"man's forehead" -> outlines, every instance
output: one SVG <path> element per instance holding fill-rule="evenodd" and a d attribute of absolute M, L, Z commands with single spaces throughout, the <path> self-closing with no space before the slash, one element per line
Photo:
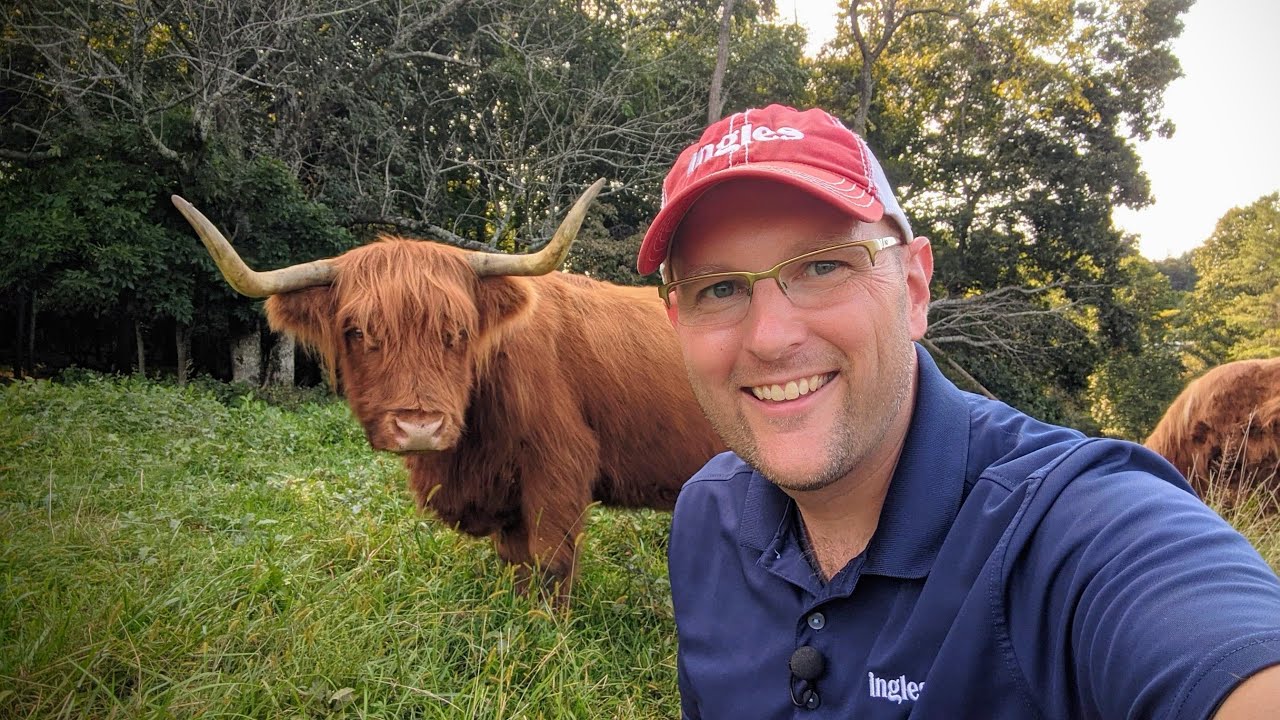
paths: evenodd
<path fill-rule="evenodd" d="M 674 234 L 667 260 L 663 265 L 665 278 L 673 270 L 683 277 L 708 273 L 749 270 L 758 271 L 777 263 L 810 252 L 852 241 L 899 235 L 896 225 L 885 219 L 872 223 L 860 222 L 850 216 L 848 227 L 842 231 L 828 230 L 811 234 L 798 234 L 779 241 L 767 240 L 759 241 L 773 243 L 772 252 L 760 253 L 772 259 L 768 266 L 760 267 L 742 267 L 747 261 L 741 257 L 743 246 L 726 247 L 720 251 L 708 251 L 705 245 L 700 243 L 697 234 L 683 232 L 679 227 Z"/>

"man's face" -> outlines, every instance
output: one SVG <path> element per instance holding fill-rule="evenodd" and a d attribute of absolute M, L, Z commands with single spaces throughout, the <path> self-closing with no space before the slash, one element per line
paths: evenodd
<path fill-rule="evenodd" d="M 692 388 L 708 418 L 729 447 L 785 490 L 816 490 L 841 479 L 868 461 L 898 448 L 887 448 L 892 428 L 905 426 L 916 371 L 913 341 L 925 331 L 932 256 L 926 239 L 879 251 L 874 267 L 865 267 L 817 309 L 796 308 L 771 278 L 756 283 L 746 316 L 734 324 L 694 328 L 675 322 Z M 784 185 L 756 180 L 737 180 L 719 185 L 700 198 L 678 228 L 670 261 L 674 280 L 716 271 L 762 271 L 799 254 L 850 241 L 895 235 L 899 232 L 892 221 L 864 224 L 807 194 Z M 774 385 L 785 391 L 794 381 L 797 391 L 816 385 L 794 399 L 774 399 Z"/>

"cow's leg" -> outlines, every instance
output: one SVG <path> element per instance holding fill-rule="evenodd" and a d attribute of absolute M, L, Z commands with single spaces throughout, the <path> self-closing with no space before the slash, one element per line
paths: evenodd
<path fill-rule="evenodd" d="M 522 513 L 528 532 L 528 547 L 544 589 L 561 605 L 567 602 L 577 570 L 577 541 L 582 531 L 590 500 L 586 493 L 570 493 L 566 487 L 555 488 L 559 494 L 552 498 L 540 497 L 537 486 L 526 488 Z"/>
<path fill-rule="evenodd" d="M 563 605 L 568 600 L 576 570 L 576 541 L 582 529 L 587 503 L 583 503 L 575 511 L 561 516 L 547 508 L 525 507 L 521 524 L 506 528 L 493 536 L 496 550 L 503 560 L 515 567 L 517 591 L 527 593 L 535 584 L 558 604 Z"/>
<path fill-rule="evenodd" d="M 528 591 L 531 578 L 534 558 L 530 552 L 528 534 L 522 523 L 502 529 L 493 534 L 492 538 L 499 557 L 514 568 L 516 579 L 516 588 L 518 592 L 524 593 Z"/>
<path fill-rule="evenodd" d="M 576 543 L 582 531 L 587 511 L 592 501 L 592 483 L 599 471 L 599 449 L 592 431 L 580 418 L 563 415 L 544 422 L 541 430 L 556 429 L 554 435 L 531 437 L 520 444 L 525 450 L 520 476 L 519 527 L 503 533 L 502 544 L 507 545 L 503 557 L 532 569 L 529 575 L 518 575 L 526 589 L 537 580 L 541 590 L 548 593 L 559 606 L 567 604 L 576 571 L 577 552 Z M 555 384 L 551 381 L 543 390 L 551 393 Z M 522 553 L 518 542 L 522 535 L 525 540 Z M 568 397 L 571 393 L 566 387 L 561 394 Z"/>

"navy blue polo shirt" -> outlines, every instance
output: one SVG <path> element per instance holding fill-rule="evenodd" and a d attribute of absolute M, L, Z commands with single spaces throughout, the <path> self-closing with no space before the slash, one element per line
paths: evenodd
<path fill-rule="evenodd" d="M 1085 437 L 1075 431 L 1044 424 L 1003 404 L 961 391 L 941 375 L 927 353 L 917 347 L 919 383 L 913 419 L 876 531 L 866 550 L 824 585 L 804 555 L 796 508 L 792 500 L 730 452 L 717 456 L 683 487 L 673 519 L 668 561 L 679 643 L 678 667 L 683 714 L 691 718 L 1206 718 L 1241 679 L 1280 660 L 1280 582 L 1249 542 L 1197 499 L 1183 478 L 1165 460 L 1133 443 Z M 822 654 L 826 672 L 815 681 L 817 708 L 796 707 L 791 696 L 806 689 L 788 670 L 789 657 L 806 644 Z"/>

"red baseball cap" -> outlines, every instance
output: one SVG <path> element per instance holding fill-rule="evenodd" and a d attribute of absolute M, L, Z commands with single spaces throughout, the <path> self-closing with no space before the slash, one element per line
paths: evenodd
<path fill-rule="evenodd" d="M 750 177 L 774 180 L 801 189 L 838 207 L 863 222 L 875 222 L 887 215 L 896 221 L 908 242 L 913 238 L 908 221 L 897 202 L 880 165 L 864 141 L 833 116 L 821 109 L 800 110 L 776 104 L 760 109 L 750 109 L 729 116 L 707 127 L 698 141 L 684 150 L 663 182 L 662 207 L 646 233 L 640 249 L 637 266 L 642 276 L 656 271 L 667 258 L 674 233 L 696 200 L 712 186 L 729 179 Z"/>

